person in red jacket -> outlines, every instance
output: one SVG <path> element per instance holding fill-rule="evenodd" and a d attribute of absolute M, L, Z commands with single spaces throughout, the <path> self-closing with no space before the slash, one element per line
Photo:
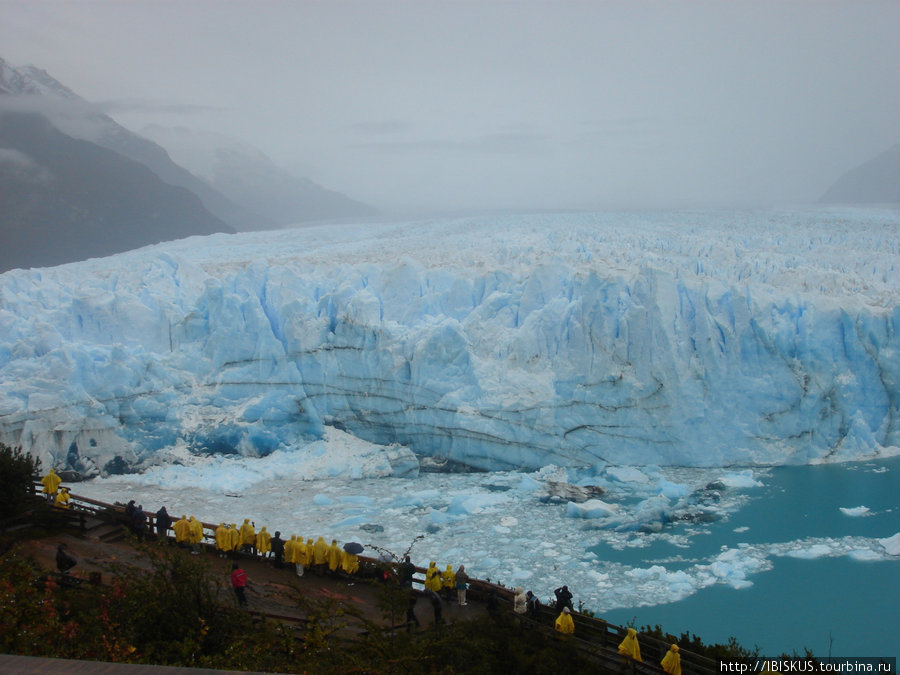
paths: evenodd
<path fill-rule="evenodd" d="M 231 582 L 239 604 L 242 608 L 247 606 L 247 600 L 245 595 L 245 591 L 247 583 L 247 573 L 236 563 L 232 563 Z"/>

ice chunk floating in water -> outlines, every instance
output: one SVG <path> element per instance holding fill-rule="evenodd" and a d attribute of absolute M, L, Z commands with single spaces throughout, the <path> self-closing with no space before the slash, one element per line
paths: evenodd
<path fill-rule="evenodd" d="M 162 451 L 181 446 L 194 453 L 254 456 L 297 451 L 333 427 L 384 447 L 404 446 L 442 466 L 492 469 L 615 464 L 716 466 L 761 463 L 801 463 L 892 454 L 898 443 L 900 387 L 897 212 L 886 210 L 831 209 L 796 212 L 547 215 L 480 218 L 401 224 L 342 225 L 187 239 L 98 260 L 0 275 L 0 440 L 38 454 L 45 465 L 67 466 L 91 474 L 144 468 Z"/>

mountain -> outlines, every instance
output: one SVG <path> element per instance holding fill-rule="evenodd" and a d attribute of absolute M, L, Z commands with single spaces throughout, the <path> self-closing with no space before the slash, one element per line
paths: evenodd
<path fill-rule="evenodd" d="M 150 126 L 143 136 L 129 131 L 41 69 L 31 66 L 12 68 L 0 58 L 0 95 L 7 95 L 0 105 L 40 112 L 64 133 L 100 145 L 146 165 L 166 183 L 188 189 L 199 197 L 208 210 L 236 230 L 263 230 L 300 222 L 348 218 L 375 215 L 375 210 L 340 193 L 324 188 L 307 179 L 296 177 L 276 165 L 259 150 L 220 135 Z"/>
<path fill-rule="evenodd" d="M 900 203 L 900 144 L 896 144 L 892 148 L 864 164 L 845 173 L 826 191 L 819 201 L 823 203 L 866 203 L 875 204 Z"/>
<path fill-rule="evenodd" d="M 234 230 L 206 210 L 198 198 L 188 190 L 165 183 L 145 166 L 99 145 L 63 134 L 44 117 L 35 113 L 0 110 L 0 233 L 3 243 L 0 253 L 0 272 L 10 269 L 54 265 L 108 255 L 163 241 Z"/>
<path fill-rule="evenodd" d="M 230 200 L 182 167 L 173 162 L 165 150 L 156 144 L 128 130 L 53 78 L 45 71 L 32 66 L 13 68 L 0 58 L 0 93 L 9 96 L 0 102 L 3 107 L 38 112 L 44 115 L 58 128 L 69 136 L 92 142 L 146 165 L 160 178 L 169 184 L 187 189 L 197 195 L 208 210 L 235 230 L 274 228 L 274 222 Z"/>
<path fill-rule="evenodd" d="M 235 202 L 244 205 L 281 226 L 307 221 L 349 218 L 371 216 L 377 213 L 373 208 L 352 199 L 341 193 L 327 189 L 307 179 L 297 177 L 278 166 L 260 150 L 219 134 L 192 130 L 181 127 L 173 128 L 152 125 L 142 130 L 142 134 L 166 149 L 175 161 L 210 183 L 214 188 Z"/>

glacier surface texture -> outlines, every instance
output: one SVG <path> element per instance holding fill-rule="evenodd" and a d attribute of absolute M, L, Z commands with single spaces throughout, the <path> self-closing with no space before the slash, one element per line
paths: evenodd
<path fill-rule="evenodd" d="M 38 454 L 44 463 L 92 474 L 145 469 L 171 452 L 259 456 L 299 450 L 324 438 L 329 426 L 380 447 L 398 476 L 412 469 L 417 457 L 487 470 L 623 465 L 700 466 L 808 463 L 896 454 L 900 439 L 900 269 L 900 215 L 895 209 L 829 209 L 491 216 L 402 223 L 366 223 L 192 238 L 55 268 L 9 271 L 0 277 L 0 440 Z"/>

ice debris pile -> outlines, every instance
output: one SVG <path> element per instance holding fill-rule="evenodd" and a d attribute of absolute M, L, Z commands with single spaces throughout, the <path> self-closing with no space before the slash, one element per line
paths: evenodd
<path fill-rule="evenodd" d="M 368 223 L 192 238 L 57 268 L 9 271 L 0 277 L 0 441 L 32 451 L 47 465 L 66 466 L 89 475 L 144 469 L 172 452 L 257 456 L 298 451 L 336 429 L 369 442 L 379 472 L 414 472 L 415 456 L 435 458 L 442 466 L 497 470 L 548 466 L 649 465 L 710 466 L 815 462 L 893 454 L 900 443 L 900 316 L 897 268 L 900 218 L 895 210 L 820 210 L 498 216 L 410 223 Z M 578 508 L 604 511 L 603 501 Z"/>

